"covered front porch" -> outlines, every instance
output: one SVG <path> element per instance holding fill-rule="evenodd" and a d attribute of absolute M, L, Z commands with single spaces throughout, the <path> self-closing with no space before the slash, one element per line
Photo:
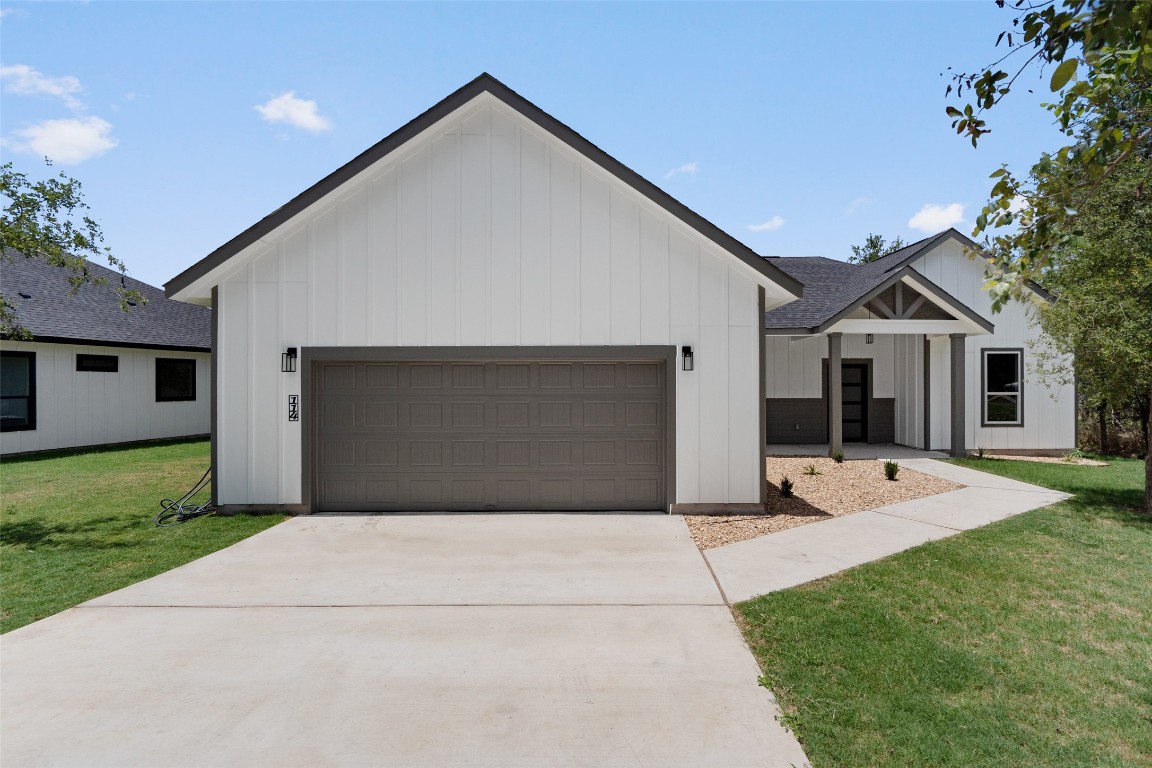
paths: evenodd
<path fill-rule="evenodd" d="M 870 459 L 891 460 L 900 460 L 924 458 L 947 458 L 949 454 L 941 451 L 932 451 L 896 444 L 845 443 L 842 449 L 846 460 L 866 460 Z M 771 457 L 806 457 L 827 456 L 833 451 L 829 443 L 815 443 L 813 444 L 770 444 L 766 446 L 766 454 Z"/>
<path fill-rule="evenodd" d="M 966 452 L 969 397 L 967 389 L 975 379 L 968 357 L 967 337 L 991 334 L 994 325 L 913 271 L 905 269 L 819 324 L 804 328 L 769 322 L 765 330 L 765 440 L 770 455 L 817 455 L 843 451 L 847 458 L 894 457 L 904 450 L 960 456 Z"/>

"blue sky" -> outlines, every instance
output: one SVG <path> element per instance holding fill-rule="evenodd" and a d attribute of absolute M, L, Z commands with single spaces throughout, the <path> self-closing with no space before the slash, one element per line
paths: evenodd
<path fill-rule="evenodd" d="M 48 174 L 39 156 L 54 154 L 57 168 L 79 178 L 107 243 L 137 278 L 159 285 L 485 70 L 762 254 L 846 257 L 870 232 L 913 240 L 952 224 L 967 232 L 989 189 L 988 174 L 1004 161 L 1023 168 L 1059 139 L 1039 103 L 1047 90 L 1038 78 L 993 114 L 992 131 L 976 150 L 953 134 L 944 111 L 947 67 L 972 68 L 992 60 L 996 35 L 1010 19 L 989 0 L 967 2 L 657 3 L 115 3 L 0 3 L 0 63 L 3 73 L 0 131 L 2 157 L 36 178 Z"/>

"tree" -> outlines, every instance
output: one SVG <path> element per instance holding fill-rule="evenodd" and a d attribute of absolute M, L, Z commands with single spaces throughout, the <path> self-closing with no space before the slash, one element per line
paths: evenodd
<path fill-rule="evenodd" d="M 127 268 L 103 244 L 103 234 L 98 224 L 84 213 L 90 207 L 84 202 L 80 183 L 63 173 L 41 181 L 30 181 L 26 175 L 15 171 L 11 162 L 0 165 L 0 194 L 6 201 L 0 221 L 0 256 L 10 263 L 18 257 L 39 259 L 70 272 L 71 296 L 84 284 L 105 284 L 107 279 L 91 275 L 87 259 L 92 256 L 102 256 L 123 275 Z M 0 296 L 0 332 L 12 338 L 27 339 L 31 335 L 19 324 L 15 308 Z M 122 309 L 127 312 L 131 305 L 147 303 L 141 292 L 119 285 L 116 290 Z"/>
<path fill-rule="evenodd" d="M 1152 241 L 1152 222 L 1148 214 L 1152 160 L 1152 0 L 1018 0 L 1010 7 L 1011 25 L 995 41 L 1007 43 L 1007 54 L 977 72 L 954 75 L 945 95 L 971 93 L 975 103 L 945 107 L 958 134 L 967 135 L 974 147 L 989 130 L 984 116 L 1011 93 L 1018 79 L 1032 67 L 1051 68 L 1048 86 L 1056 99 L 1045 105 L 1068 140 L 1067 145 L 1046 153 L 1021 177 L 1005 165 L 993 172 L 990 199 L 977 219 L 974 235 L 985 235 L 981 256 L 990 260 L 988 289 L 996 312 L 1009 299 L 1022 297 L 1030 281 L 1039 281 L 1055 291 L 1056 300 L 1040 312 L 1040 320 L 1056 351 L 1075 354 L 1076 372 L 1100 398 L 1139 403 L 1145 425 L 1152 416 L 1152 338 L 1149 245 Z M 1152 516 L 1152 452 L 1145 447 L 1145 511 Z M 997 7 L 1006 8 L 1005 0 L 996 0 Z"/>
<path fill-rule="evenodd" d="M 1132 154 L 1152 155 L 1152 0 L 1018 0 L 1010 6 L 1003 0 L 996 0 L 997 6 L 1013 14 L 1010 27 L 1001 32 L 995 44 L 1007 43 L 1006 55 L 975 73 L 954 73 L 945 95 L 969 93 L 974 101 L 959 107 L 950 105 L 945 108 L 958 134 L 969 136 L 974 147 L 990 129 L 984 117 L 1011 92 L 1023 74 L 1036 68 L 1052 67 L 1048 85 L 1057 100 L 1045 105 L 1069 140 L 1068 144 L 1043 155 L 1023 179 L 1005 166 L 995 171 L 989 202 L 978 217 L 974 235 L 986 234 L 984 256 L 991 259 L 989 288 L 996 310 L 1012 297 L 1021 297 L 1029 280 L 1039 279 L 1050 263 L 1051 254 L 1067 248 L 1076 234 L 1076 212 L 1090 203 L 1104 181 Z"/>
<path fill-rule="evenodd" d="M 1137 412 L 1145 435 L 1145 509 L 1152 515 L 1152 451 L 1148 450 L 1148 426 L 1152 418 L 1152 189 L 1145 188 L 1152 176 L 1152 159 L 1136 155 L 1126 158 L 1103 182 L 1075 216 L 1077 233 L 1068 245 L 1052 253 L 1044 284 L 1054 295 L 1055 300 L 1042 306 L 1038 317 L 1049 347 L 1041 355 L 1041 372 L 1049 376 L 1066 375 L 1065 355 L 1073 354 L 1080 391 L 1097 400 L 1130 407 Z"/>
<path fill-rule="evenodd" d="M 886 244 L 884 239 L 881 235 L 869 234 L 864 244 L 860 246 L 851 246 L 853 253 L 847 260 L 851 263 L 866 264 L 874 261 L 907 245 L 900 237 L 896 237 L 890 244 Z"/>

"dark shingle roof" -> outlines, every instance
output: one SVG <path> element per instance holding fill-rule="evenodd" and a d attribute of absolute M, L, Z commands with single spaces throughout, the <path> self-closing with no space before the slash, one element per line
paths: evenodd
<path fill-rule="evenodd" d="M 771 262 L 804 285 L 804 297 L 765 313 L 765 329 L 814 329 L 844 311 L 871 291 L 896 278 L 896 273 L 923 252 L 955 232 L 948 230 L 909 245 L 867 264 L 852 264 L 823 257 L 773 257 Z"/>
<path fill-rule="evenodd" d="M 75 294 L 70 296 L 69 269 L 47 265 L 43 260 L 10 253 L 11 259 L 0 257 L 0 292 L 15 309 L 17 322 L 39 340 L 88 342 L 124 346 L 165 348 L 209 351 L 211 344 L 211 310 L 205 307 L 166 299 L 162 290 L 132 278 L 124 278 L 125 286 L 143 293 L 148 304 L 133 307 L 127 312 L 122 311 L 115 288 L 122 278 L 119 273 L 89 261 L 88 265 L 92 276 L 107 279 L 107 285 L 83 284 Z"/>

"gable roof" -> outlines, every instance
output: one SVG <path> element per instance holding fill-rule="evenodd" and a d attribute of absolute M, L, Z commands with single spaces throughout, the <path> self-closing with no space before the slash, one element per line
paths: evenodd
<path fill-rule="evenodd" d="M 910 265 L 915 259 L 946 239 L 954 237 L 976 247 L 974 243 L 952 228 L 902 248 L 867 264 L 853 264 L 823 257 L 774 257 L 772 262 L 805 284 L 806 292 L 803 298 L 765 313 L 765 329 L 786 329 L 819 333 L 890 286 L 909 276 L 925 286 L 954 313 L 961 315 L 990 331 L 992 324 L 919 273 L 912 274 Z"/>
<path fill-rule="evenodd" d="M 121 281 L 120 273 L 88 260 L 87 265 L 92 277 L 107 279 L 106 285 L 83 284 L 69 297 L 71 271 L 15 252 L 9 252 L 0 258 L 0 294 L 15 308 L 17 322 L 34 336 L 33 341 L 85 343 L 103 345 L 208 352 L 211 346 L 211 309 L 168 299 L 160 289 L 129 277 L 124 277 L 124 285 L 146 296 L 147 303 L 123 312 L 115 287 Z"/>
<path fill-rule="evenodd" d="M 785 290 L 798 297 L 803 295 L 803 284 L 791 276 L 718 227 L 691 210 L 654 184 L 630 169 L 572 129 L 547 113 L 487 73 L 482 74 L 253 225 L 165 284 L 166 295 L 171 296 L 188 286 L 317 201 L 482 93 L 487 93 L 603 168 Z"/>

